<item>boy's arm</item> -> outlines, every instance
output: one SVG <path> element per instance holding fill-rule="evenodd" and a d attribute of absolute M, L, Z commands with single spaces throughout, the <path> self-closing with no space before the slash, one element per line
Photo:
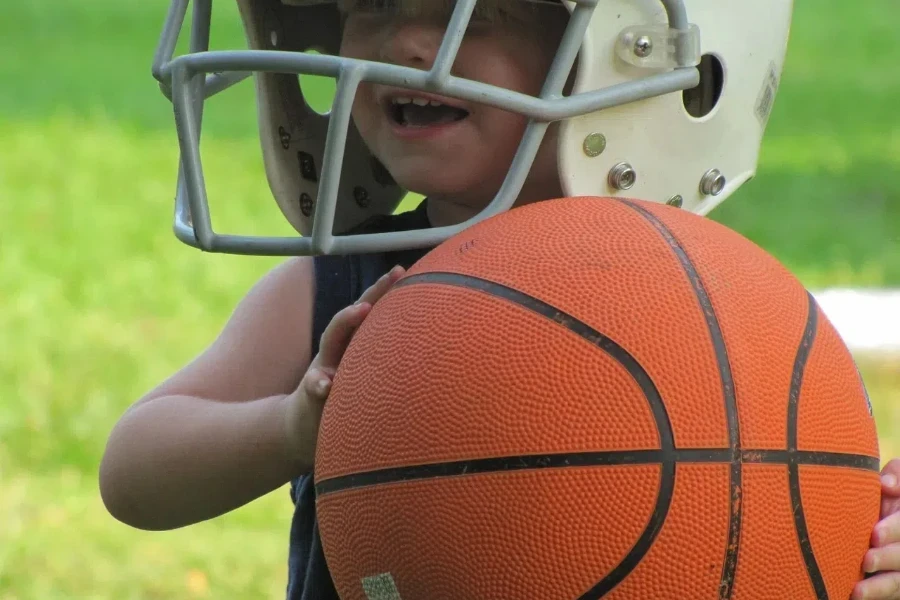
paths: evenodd
<path fill-rule="evenodd" d="M 115 518 L 140 529 L 171 529 L 219 516 L 275 489 L 311 467 L 311 462 L 293 456 L 286 428 L 288 400 L 309 366 L 314 280 L 311 258 L 292 259 L 267 274 L 243 299 L 216 341 L 201 355 L 129 408 L 112 430 L 100 468 L 100 491 L 107 509 Z"/>

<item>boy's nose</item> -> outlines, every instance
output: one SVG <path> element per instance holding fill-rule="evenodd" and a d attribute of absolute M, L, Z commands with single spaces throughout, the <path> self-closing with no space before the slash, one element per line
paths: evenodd
<path fill-rule="evenodd" d="M 382 59 L 393 64 L 422 69 L 429 69 L 433 63 L 441 43 L 445 30 L 434 24 L 410 20 L 404 20 L 395 24 L 385 42 L 382 49 Z"/>

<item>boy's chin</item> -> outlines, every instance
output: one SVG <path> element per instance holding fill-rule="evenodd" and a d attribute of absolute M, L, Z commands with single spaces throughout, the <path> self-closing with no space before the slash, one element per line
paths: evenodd
<path fill-rule="evenodd" d="M 468 198 L 481 195 L 473 192 L 483 192 L 475 181 L 472 186 L 460 185 L 467 183 L 458 178 L 450 179 L 445 173 L 438 177 L 427 177 L 420 174 L 405 177 L 401 174 L 394 175 L 395 181 L 404 189 L 416 194 L 426 197 L 435 197 L 449 200 L 455 203 L 467 205 L 475 203 L 466 199 Z M 486 205 L 495 195 L 491 194 L 486 201 L 482 201 L 481 205 Z"/>

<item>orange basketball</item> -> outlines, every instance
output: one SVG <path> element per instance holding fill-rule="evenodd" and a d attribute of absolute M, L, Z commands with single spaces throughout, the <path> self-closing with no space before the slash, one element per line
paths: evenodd
<path fill-rule="evenodd" d="M 339 594 L 345 600 L 779 600 L 848 599 L 879 514 L 879 450 L 871 408 L 850 352 L 802 284 L 767 253 L 736 233 L 712 221 L 660 204 L 605 198 L 580 198 L 549 201 L 515 209 L 473 226 L 430 252 L 374 307 L 344 357 L 322 419 L 316 465 L 317 509 L 323 548 Z"/>

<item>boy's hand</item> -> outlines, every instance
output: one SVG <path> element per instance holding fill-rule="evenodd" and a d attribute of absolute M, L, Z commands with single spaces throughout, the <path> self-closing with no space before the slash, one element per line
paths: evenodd
<path fill-rule="evenodd" d="M 311 470 L 314 463 L 319 424 L 324 406 L 339 364 L 353 336 L 375 304 L 406 271 L 401 267 L 395 266 L 362 294 L 356 303 L 338 312 L 323 332 L 318 353 L 314 358 L 296 390 L 286 398 L 287 406 L 286 432 L 290 451 L 293 458 L 304 472 Z"/>
<path fill-rule="evenodd" d="M 854 589 L 851 600 L 900 600 L 900 459 L 894 459 L 889 462 L 882 471 L 882 493 L 881 520 L 876 524 L 872 537 L 871 547 L 864 557 L 863 566 L 865 572 L 876 574 L 858 583 Z"/>

